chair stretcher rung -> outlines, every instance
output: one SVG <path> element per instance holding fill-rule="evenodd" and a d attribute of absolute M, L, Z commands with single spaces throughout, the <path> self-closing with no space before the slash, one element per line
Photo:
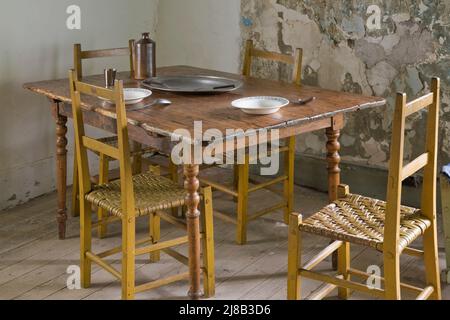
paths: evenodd
<path fill-rule="evenodd" d="M 168 248 L 162 250 L 163 252 L 179 262 L 187 266 L 189 265 L 189 258 L 172 249 Z"/>
<path fill-rule="evenodd" d="M 289 178 L 286 176 L 282 176 L 263 183 L 251 188 L 250 187 L 248 191 L 249 193 L 257 191 L 268 187 L 285 181 Z"/>
<path fill-rule="evenodd" d="M 375 296 L 379 298 L 385 298 L 385 293 L 383 290 L 375 288 L 370 288 L 366 285 L 358 283 L 351 281 L 345 280 L 335 276 L 331 276 L 310 271 L 304 269 L 300 269 L 299 272 L 301 276 L 317 281 L 328 283 L 335 285 L 339 287 L 346 288 L 351 290 L 363 292 L 370 295 Z"/>
<path fill-rule="evenodd" d="M 280 146 L 277 151 L 274 152 L 272 148 L 271 147 L 267 148 L 269 149 L 267 152 L 267 157 L 271 157 L 274 154 L 281 154 L 289 151 L 289 147 L 284 147 Z M 249 158 L 249 162 L 254 162 L 256 159 L 256 161 L 260 158 L 261 158 L 258 153 L 256 156 Z"/>
<path fill-rule="evenodd" d="M 111 266 L 104 261 L 98 256 L 90 252 L 86 252 L 86 257 L 90 260 L 98 265 L 110 273 L 118 279 L 121 280 L 121 277 L 122 279 L 121 273 Z"/>
<path fill-rule="evenodd" d="M 432 295 L 434 291 L 434 287 L 432 286 L 428 286 L 417 296 L 416 300 L 428 300 L 428 298 Z"/>
<path fill-rule="evenodd" d="M 408 247 L 406 247 L 403 251 L 402 253 L 407 255 L 416 257 L 421 258 L 423 258 L 424 254 L 424 251 Z"/>
<path fill-rule="evenodd" d="M 331 284 L 324 284 L 319 287 L 319 288 L 312 292 L 309 296 L 304 299 L 307 300 L 312 300 L 316 301 L 317 300 L 321 300 L 328 296 L 331 292 L 337 288 L 337 285 Z M 343 277 L 341 276 L 337 276 L 337 278 L 343 279 Z"/>
<path fill-rule="evenodd" d="M 323 261 L 342 246 L 343 242 L 341 241 L 336 241 L 323 250 L 309 261 L 303 268 L 303 269 L 307 270 L 311 270 L 321 263 Z"/>
<path fill-rule="evenodd" d="M 98 257 L 102 259 L 108 257 L 122 252 L 122 246 L 119 246 L 114 248 L 103 252 L 99 254 L 97 254 Z M 147 237 L 138 241 L 136 241 L 136 245 L 142 245 L 153 242 L 152 241 L 152 239 Z"/>
<path fill-rule="evenodd" d="M 115 217 L 107 217 L 109 218 L 105 218 L 102 220 L 98 221 L 94 223 L 92 223 L 92 228 L 94 228 L 98 227 L 103 223 L 109 224 L 112 223 L 116 222 L 121 221 L 121 218 Z"/>
<path fill-rule="evenodd" d="M 267 186 L 263 189 L 265 189 L 275 194 L 282 196 L 284 196 L 284 190 L 278 190 L 273 186 L 275 185 L 269 185 L 271 186 Z M 252 184 L 257 185 L 261 182 L 255 179 L 251 178 L 249 178 L 249 182 Z"/>
<path fill-rule="evenodd" d="M 148 247 L 136 249 L 136 251 L 135 255 L 138 256 L 151 253 L 156 251 L 160 251 L 164 249 L 184 244 L 188 242 L 188 238 L 189 237 L 186 236 L 178 238 L 175 239 L 162 242 L 152 245 Z"/>
<path fill-rule="evenodd" d="M 187 224 L 174 217 L 164 212 L 157 212 L 158 216 L 163 220 L 183 230 L 186 230 L 187 228 Z"/>
<path fill-rule="evenodd" d="M 145 284 L 137 286 L 136 285 L 135 292 L 138 293 L 154 289 L 163 286 L 179 281 L 185 280 L 189 278 L 189 272 L 188 272 L 176 275 L 155 281 Z"/>
<path fill-rule="evenodd" d="M 274 154 L 278 154 L 285 153 L 289 151 L 289 147 L 287 146 L 279 146 L 277 150 L 274 153 L 274 149 L 271 144 L 267 146 L 267 157 L 271 157 L 273 153 Z M 236 163 L 238 152 L 242 152 L 242 150 L 235 150 L 233 153 L 224 155 L 224 163 L 233 161 L 233 163 Z M 260 158 L 259 152 L 256 156 L 249 157 L 249 162 L 251 163 Z M 247 154 L 251 151 L 247 149 L 245 151 L 246 155 Z"/>
<path fill-rule="evenodd" d="M 370 277 L 379 280 L 383 283 L 385 281 L 384 277 L 381 277 L 373 275 L 368 274 L 365 272 L 356 269 L 350 268 L 348 271 L 351 275 L 359 277 L 364 280 L 366 280 Z M 420 288 L 407 284 L 403 283 L 400 283 L 400 286 L 404 289 L 420 294 L 423 290 L 424 289 Z"/>
<path fill-rule="evenodd" d="M 214 216 L 217 217 L 217 218 L 229 223 L 237 225 L 237 220 L 223 213 L 216 210 L 214 210 Z"/>
<path fill-rule="evenodd" d="M 279 209 L 286 207 L 286 203 L 284 202 L 279 204 L 278 204 L 268 208 L 262 210 L 253 214 L 248 216 L 248 221 L 251 221 L 256 219 L 260 217 L 270 213 Z"/>
<path fill-rule="evenodd" d="M 221 184 L 211 181 L 207 179 L 201 178 L 200 181 L 205 184 L 211 186 L 212 188 L 220 191 L 226 193 L 235 197 L 238 197 L 238 192 Z"/>

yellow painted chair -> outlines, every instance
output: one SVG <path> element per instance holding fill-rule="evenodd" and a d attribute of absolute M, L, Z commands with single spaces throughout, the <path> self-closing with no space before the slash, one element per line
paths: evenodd
<path fill-rule="evenodd" d="M 401 299 L 401 289 L 409 290 L 416 294 L 418 300 L 433 299 L 441 299 L 436 220 L 437 162 L 440 97 L 440 79 L 434 78 L 431 86 L 432 92 L 412 102 L 406 103 L 406 94 L 398 93 L 393 126 L 393 131 L 386 202 L 350 193 L 349 188 L 344 185 L 339 186 L 339 199 L 304 221 L 297 213 L 290 216 L 289 237 L 288 280 L 288 299 L 294 300 L 301 298 L 301 287 L 302 277 L 327 283 L 322 288 L 313 294 L 309 299 L 322 299 L 335 289 L 339 288 L 339 297 L 345 299 L 349 297 L 350 291 L 360 291 L 384 299 Z M 351 268 L 350 263 L 350 243 L 366 246 L 383 253 L 384 277 L 380 279 L 384 284 L 384 288 L 372 288 L 353 279 L 355 278 L 366 280 L 371 276 L 365 272 Z M 407 117 L 428 107 L 428 118 L 426 148 L 425 153 L 405 166 L 403 163 L 404 149 L 405 122 Z M 426 285 L 424 289 L 401 283 L 400 276 L 400 257 L 402 253 L 423 258 L 426 272 Z M 421 209 L 410 208 L 401 205 L 402 181 L 424 168 L 424 180 Z M 302 255 L 301 240 L 303 232 L 329 238 L 336 241 L 300 268 Z M 338 251 L 338 274 L 333 276 L 311 271 L 334 251 Z M 411 243 L 423 235 L 424 251 L 410 248 Z"/>
<path fill-rule="evenodd" d="M 284 142 L 284 146 L 279 147 L 278 153 L 285 153 L 285 159 L 284 166 L 285 172 L 281 176 L 266 182 L 250 186 L 250 182 L 255 182 L 250 180 L 250 164 L 252 161 L 249 154 L 245 155 L 245 164 L 238 164 L 234 166 L 234 186 L 232 187 L 213 181 L 209 179 L 201 178 L 202 183 L 212 186 L 216 190 L 223 192 L 232 196 L 237 200 L 237 220 L 223 213 L 216 211 L 215 213 L 216 217 L 230 223 L 237 224 L 237 231 L 236 240 L 238 244 L 246 244 L 247 240 L 247 224 L 251 221 L 277 210 L 284 209 L 284 219 L 287 224 L 289 220 L 289 214 L 293 211 L 294 173 L 295 151 L 295 137 L 291 137 Z M 247 40 L 243 68 L 243 76 L 251 76 L 251 69 L 253 58 L 257 58 L 269 60 L 286 64 L 293 65 L 293 83 L 301 86 L 301 79 L 302 61 L 303 53 L 302 49 L 297 49 L 294 56 L 271 52 L 255 49 L 252 40 Z M 283 201 L 268 208 L 265 208 L 257 212 L 250 214 L 248 208 L 249 194 L 258 190 L 271 188 L 273 185 L 284 183 L 283 197 Z"/>
<path fill-rule="evenodd" d="M 144 284 L 137 285 L 135 279 L 135 260 L 137 256 L 150 255 L 150 261 L 157 262 L 161 251 L 187 265 L 189 259 L 171 248 L 188 243 L 188 236 L 164 241 L 160 239 L 160 219 L 186 229 L 186 222 L 175 218 L 164 211 L 185 206 L 185 190 L 170 179 L 151 173 L 133 175 L 125 105 L 123 95 L 123 82 L 116 80 L 113 90 L 78 82 L 76 71 L 70 71 L 70 86 L 73 109 L 77 159 L 79 175 L 80 209 L 81 275 L 83 289 L 91 286 L 91 264 L 95 263 L 122 281 L 122 299 L 133 299 L 135 294 L 188 278 L 188 272 Z M 81 105 L 81 94 L 107 99 L 115 102 L 117 115 L 117 147 L 91 138 L 85 135 Z M 202 189 L 202 222 L 203 260 L 203 278 L 205 294 L 208 298 L 214 295 L 215 285 L 212 194 L 211 187 Z M 94 253 L 91 242 L 92 217 L 90 209 L 93 204 L 122 221 L 122 246 L 100 253 Z M 87 149 L 120 161 L 120 179 L 113 182 L 92 186 L 89 168 Z M 136 240 L 136 218 L 149 215 L 149 236 L 141 240 Z M 122 271 L 115 269 L 103 259 L 122 252 Z"/>
<path fill-rule="evenodd" d="M 74 44 L 74 67 L 78 75 L 79 79 L 82 79 L 83 73 L 83 60 L 100 58 L 123 57 L 128 57 L 130 69 L 130 78 L 133 78 L 134 74 L 133 49 L 134 45 L 134 40 L 129 40 L 129 47 L 119 48 L 83 51 L 80 44 Z M 114 178 L 110 171 L 110 163 L 116 160 L 101 153 L 97 153 L 99 160 L 99 172 L 98 176 L 91 179 L 93 183 L 103 184 Z M 149 147 L 142 147 L 140 144 L 133 142 L 131 155 L 133 159 L 133 173 L 140 173 L 142 166 L 142 160 L 144 156 L 154 155 L 158 154 L 157 150 Z M 79 212 L 79 200 L 77 178 L 78 174 L 76 160 L 75 156 L 74 161 L 72 203 L 72 216 L 78 216 Z M 99 220 L 106 222 L 98 226 L 98 235 L 101 239 L 107 235 L 107 221 L 103 218 L 105 213 L 103 209 L 99 208 L 97 212 Z M 117 146 L 117 136 L 111 136 L 98 139 L 98 141 L 108 144 L 112 146 Z M 178 182 L 178 176 L 176 171 L 171 168 L 171 177 Z"/>

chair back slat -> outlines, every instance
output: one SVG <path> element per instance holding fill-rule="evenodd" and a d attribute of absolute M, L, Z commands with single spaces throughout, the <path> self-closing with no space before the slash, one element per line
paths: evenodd
<path fill-rule="evenodd" d="M 407 165 L 403 167 L 402 172 L 402 181 L 403 181 L 410 177 L 428 165 L 429 161 L 429 153 L 425 153 L 423 154 L 412 161 Z"/>
<path fill-rule="evenodd" d="M 97 58 L 112 57 L 123 56 L 127 56 L 131 54 L 130 47 L 125 47 L 127 48 L 119 48 L 109 49 L 99 50 L 83 51 L 81 54 L 81 59 L 88 59 Z"/>
<path fill-rule="evenodd" d="M 424 216 L 431 219 L 436 213 L 436 191 L 437 169 L 438 131 L 439 118 L 440 96 L 440 82 L 439 78 L 432 78 L 431 93 L 406 104 L 406 94 L 400 93 L 397 96 L 396 107 L 393 122 L 393 127 L 391 149 L 391 157 L 389 167 L 389 172 L 387 194 L 386 219 L 384 233 L 384 251 L 390 255 L 398 253 L 398 244 L 400 228 L 401 199 L 402 195 L 402 182 L 420 170 L 424 169 L 424 178 L 422 194 L 422 202 L 421 209 Z M 403 165 L 404 155 L 405 126 L 406 118 L 414 113 L 426 108 L 428 106 L 428 111 L 426 149 L 424 153 L 405 166 Z"/>
<path fill-rule="evenodd" d="M 108 89 L 104 87 L 101 87 L 81 82 L 75 82 L 74 85 L 77 92 L 88 95 L 105 99 L 113 101 L 115 98 L 114 91 Z"/>
<path fill-rule="evenodd" d="M 287 55 L 282 54 L 274 52 L 269 52 L 256 49 L 252 49 L 252 56 L 258 58 L 270 60 L 280 62 L 287 64 L 294 64 L 295 60 L 293 56 Z"/>
<path fill-rule="evenodd" d="M 132 180 L 133 176 L 131 162 L 131 155 L 129 142 L 126 112 L 123 91 L 123 82 L 118 80 L 115 81 L 114 89 L 110 89 L 99 87 L 78 81 L 78 75 L 74 69 L 69 73 L 73 115 L 76 146 L 76 151 L 80 183 L 79 184 L 80 195 L 81 199 L 92 190 L 87 152 L 87 150 L 91 150 L 103 154 L 119 161 L 120 167 L 121 191 L 121 201 L 124 215 L 135 215 L 134 193 Z M 115 103 L 117 116 L 117 128 L 118 146 L 117 148 L 87 136 L 85 132 L 82 107 L 81 98 L 81 94 L 85 94 L 111 100 Z"/>
<path fill-rule="evenodd" d="M 90 150 L 103 154 L 112 158 L 116 160 L 120 160 L 120 154 L 119 149 L 109 145 L 101 142 L 95 139 L 85 136 L 83 136 L 82 139 L 83 146 Z"/>
<path fill-rule="evenodd" d="M 294 65 L 293 75 L 292 82 L 298 85 L 301 85 L 301 75 L 302 67 L 303 51 L 301 48 L 297 48 L 294 56 L 274 52 L 270 52 L 257 49 L 254 48 L 253 40 L 247 40 L 244 58 L 243 67 L 243 76 L 251 76 L 251 70 L 253 58 L 257 58 L 264 59 L 287 64 Z"/>
<path fill-rule="evenodd" d="M 406 109 L 405 116 L 407 117 L 429 106 L 433 103 L 434 99 L 434 95 L 433 93 L 429 93 L 429 94 L 423 96 L 411 102 L 406 105 Z"/>
<path fill-rule="evenodd" d="M 74 44 L 74 68 L 78 75 L 78 79 L 82 79 L 83 75 L 83 67 L 82 60 L 98 58 L 102 58 L 124 56 L 128 56 L 129 60 L 130 70 L 132 77 L 134 76 L 134 63 L 133 59 L 134 49 L 135 40 L 129 40 L 129 44 L 128 48 L 117 48 L 97 50 L 82 51 L 81 44 Z"/>

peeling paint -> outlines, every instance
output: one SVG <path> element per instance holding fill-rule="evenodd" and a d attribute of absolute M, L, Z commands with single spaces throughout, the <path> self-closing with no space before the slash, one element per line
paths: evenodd
<path fill-rule="evenodd" d="M 382 12 L 381 30 L 369 30 L 365 25 L 368 17 L 367 8 L 374 3 L 367 0 L 360 1 L 270 0 L 242 0 L 242 15 L 253 21 L 251 28 L 242 28 L 243 39 L 253 38 L 257 47 L 266 50 L 289 53 L 299 46 L 304 49 L 304 61 L 303 80 L 305 84 L 331 89 L 386 97 L 388 102 L 386 107 L 363 111 L 349 115 L 341 139 L 343 159 L 375 166 L 387 167 L 396 91 L 407 92 L 409 101 L 427 92 L 431 78 L 438 75 L 442 80 L 442 105 L 440 129 L 441 148 L 439 158 L 440 163 L 450 162 L 450 47 L 450 1 L 376 1 Z M 407 134 L 405 140 L 405 161 L 422 153 L 424 148 L 426 115 L 418 114 L 407 120 Z M 298 152 L 321 156 L 325 153 L 323 132 L 301 136 L 298 140 Z M 279 65 L 261 62 L 254 65 L 254 74 L 262 77 L 285 80 L 289 77 L 290 69 Z"/>

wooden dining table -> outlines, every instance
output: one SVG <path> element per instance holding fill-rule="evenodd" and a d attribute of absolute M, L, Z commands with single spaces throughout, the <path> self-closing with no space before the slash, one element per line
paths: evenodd
<path fill-rule="evenodd" d="M 144 145 L 153 147 L 169 154 L 174 145 L 173 139 L 177 129 L 184 129 L 194 137 L 194 122 L 201 120 L 204 132 L 210 129 L 218 129 L 223 133 L 224 139 L 231 138 L 226 135 L 227 129 L 241 130 L 245 133 L 254 130 L 278 130 L 280 140 L 312 131 L 324 130 L 327 138 L 326 147 L 327 151 L 329 199 L 333 202 L 337 197 L 337 188 L 340 183 L 340 146 L 339 142 L 340 132 L 344 125 L 344 117 L 346 113 L 384 105 L 386 101 L 382 98 L 328 90 L 273 81 L 187 66 L 172 66 L 157 69 L 158 75 L 193 75 L 222 76 L 243 81 L 243 86 L 232 92 L 213 95 L 184 94 L 156 91 L 147 99 L 147 103 L 157 98 L 164 98 L 173 101 L 170 107 L 153 107 L 127 112 L 130 139 Z M 67 169 L 67 122 L 72 116 L 70 92 L 68 78 L 58 80 L 42 81 L 24 84 L 24 88 L 45 96 L 49 99 L 56 126 L 56 165 L 58 201 L 57 218 L 60 240 L 65 238 L 67 214 L 66 203 Z M 196 299 L 201 297 L 200 229 L 199 224 L 199 183 L 198 176 L 200 168 L 199 163 L 186 163 L 184 167 L 184 175 L 187 209 L 186 215 L 188 230 L 189 245 L 190 297 Z M 233 100 L 251 96 L 276 96 L 294 100 L 301 98 L 317 97 L 315 101 L 303 106 L 291 104 L 275 114 L 260 116 L 248 115 L 230 105 Z M 99 100 L 83 103 L 85 124 L 113 133 L 116 133 L 115 108 Z M 140 87 L 142 83 L 131 78 L 127 72 L 118 74 L 118 79 L 124 79 L 124 87 Z M 84 77 L 83 81 L 99 85 L 105 82 L 102 75 Z M 191 139 L 192 145 L 199 143 L 195 139 Z M 201 142 L 203 147 L 207 146 L 206 142 Z"/>

